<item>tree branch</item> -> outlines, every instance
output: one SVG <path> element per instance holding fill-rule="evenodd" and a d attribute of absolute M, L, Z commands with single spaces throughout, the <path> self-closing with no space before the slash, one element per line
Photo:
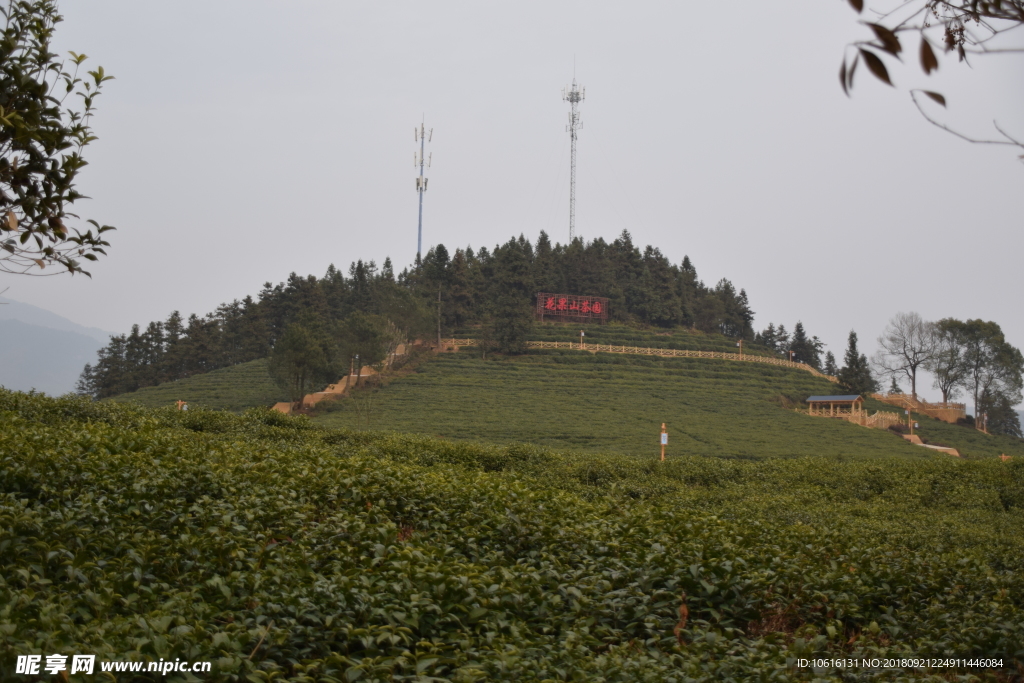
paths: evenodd
<path fill-rule="evenodd" d="M 924 91 L 917 89 L 912 89 L 910 93 L 913 101 L 918 110 L 927 121 L 937 127 L 949 133 L 966 141 L 977 144 L 987 144 L 1017 146 L 1024 149 L 1024 143 L 1015 139 L 1000 128 L 997 122 L 993 121 L 995 128 L 1008 140 L 990 140 L 978 139 L 967 136 L 932 118 L 923 108 L 917 97 L 917 93 Z"/>

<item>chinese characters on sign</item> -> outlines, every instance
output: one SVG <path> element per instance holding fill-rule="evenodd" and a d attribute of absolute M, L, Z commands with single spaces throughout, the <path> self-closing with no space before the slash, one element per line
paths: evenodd
<path fill-rule="evenodd" d="M 600 297 L 544 293 L 538 293 L 536 311 L 538 319 L 542 321 L 546 319 L 562 321 L 583 320 L 604 322 L 608 317 L 608 298 Z"/>

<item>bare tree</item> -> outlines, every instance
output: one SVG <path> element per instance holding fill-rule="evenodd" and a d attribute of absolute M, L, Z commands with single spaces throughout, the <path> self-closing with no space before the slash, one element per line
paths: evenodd
<path fill-rule="evenodd" d="M 969 62 L 969 58 L 999 54 L 1024 54 L 1018 30 L 1016 43 L 1007 43 L 1004 35 L 1024 25 L 1024 0 L 868 0 L 867 13 L 874 19 L 862 22 L 870 30 L 872 39 L 859 41 L 847 46 L 839 75 L 843 91 L 849 94 L 858 64 L 863 63 L 875 77 L 892 86 L 889 71 L 882 57 L 900 60 L 907 37 L 917 34 L 920 42 L 917 57 L 926 76 L 940 67 L 935 46 L 941 45 L 944 52 L 955 52 L 960 62 Z M 912 89 L 909 93 L 914 105 L 928 122 L 962 139 L 976 143 L 1014 146 L 1024 151 L 1024 140 L 1009 133 L 994 120 L 992 125 L 999 136 L 994 139 L 967 135 L 951 128 L 929 112 L 929 107 L 946 106 L 946 96 L 930 90 Z M 866 0 L 847 0 L 858 13 L 864 13 Z M 929 99 L 923 102 L 922 95 Z"/>
<path fill-rule="evenodd" d="M 884 376 L 895 378 L 906 378 L 910 380 L 912 398 L 916 401 L 916 375 L 918 370 L 930 362 L 935 352 L 935 342 L 934 323 L 924 322 L 916 312 L 904 313 L 900 312 L 894 316 L 878 341 L 880 348 L 873 358 L 873 363 L 877 371 Z"/>

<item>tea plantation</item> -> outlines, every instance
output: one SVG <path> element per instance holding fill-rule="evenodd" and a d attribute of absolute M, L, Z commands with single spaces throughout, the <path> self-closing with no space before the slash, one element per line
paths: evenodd
<path fill-rule="evenodd" d="M 330 429 L 260 409 L 240 415 L 202 410 L 180 412 L 72 398 L 53 399 L 0 390 L 0 678 L 26 680 L 11 673 L 17 654 L 85 653 L 104 659 L 213 661 L 204 681 L 775 681 L 1018 680 L 1024 665 L 1024 461 L 885 456 L 727 459 L 688 455 L 663 464 L 649 457 L 549 451 L 532 445 L 491 446 L 406 435 Z M 859 660 L 843 668 L 800 666 L 800 659 Z M 130 680 L 189 680 L 142 673 Z"/>
<path fill-rule="evenodd" d="M 172 405 L 179 400 L 185 400 L 193 407 L 200 407 L 237 412 L 256 406 L 270 406 L 277 402 L 288 400 L 287 392 L 281 389 L 268 373 L 268 359 L 260 359 L 174 381 L 144 388 L 114 397 L 110 400 L 135 403 L 149 407 L 163 407 Z"/>
<path fill-rule="evenodd" d="M 380 390 L 364 392 L 333 405 L 323 404 L 316 420 L 328 426 L 383 429 L 491 443 L 527 442 L 556 448 L 653 456 L 657 451 L 661 422 L 668 424 L 670 457 L 682 454 L 750 458 L 785 456 L 873 457 L 896 454 L 914 458 L 936 458 L 936 452 L 907 443 L 894 434 L 837 421 L 810 417 L 782 408 L 812 395 L 837 393 L 835 385 L 802 370 L 733 361 L 688 358 L 668 359 L 573 351 L 535 351 L 522 357 L 481 360 L 472 348 L 456 354 L 442 354 Z M 922 438 L 959 449 L 966 457 L 994 457 L 1002 453 L 1024 457 L 1024 440 L 992 435 L 918 416 Z M 868 400 L 868 410 L 899 411 L 895 407 Z"/>

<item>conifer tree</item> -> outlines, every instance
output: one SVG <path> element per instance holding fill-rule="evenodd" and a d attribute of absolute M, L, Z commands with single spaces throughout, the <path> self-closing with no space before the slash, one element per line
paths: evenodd
<path fill-rule="evenodd" d="M 815 368 L 820 369 L 820 354 L 823 349 L 823 344 L 816 336 L 812 338 L 808 338 L 802 322 L 798 321 L 795 326 L 788 350 L 792 352 L 792 359 L 797 362 L 805 363 Z"/>
<path fill-rule="evenodd" d="M 832 376 L 836 376 L 838 372 L 834 356 L 831 351 L 826 353 L 825 362 L 823 369 L 824 374 Z"/>
<path fill-rule="evenodd" d="M 849 394 L 869 395 L 877 390 L 877 383 L 872 374 L 867 357 L 859 352 L 857 344 L 858 340 L 856 332 L 851 330 L 848 337 L 848 345 L 844 357 L 844 366 L 839 370 L 838 377 L 840 385 Z"/>

